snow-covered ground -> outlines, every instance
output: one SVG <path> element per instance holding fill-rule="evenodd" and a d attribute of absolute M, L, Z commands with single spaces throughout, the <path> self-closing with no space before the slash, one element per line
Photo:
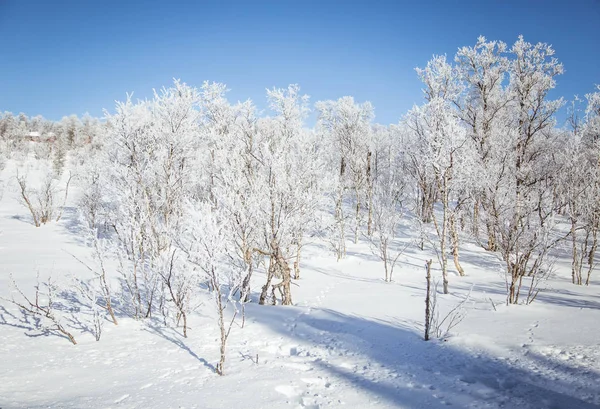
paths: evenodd
<path fill-rule="evenodd" d="M 0 408 L 285 408 L 526 408 L 583 409 L 600 408 L 600 307 L 598 276 L 588 288 L 571 285 L 568 258 L 560 261 L 557 275 L 545 285 L 549 288 L 530 306 L 505 306 L 505 284 L 498 259 L 473 244 L 466 243 L 461 254 L 467 277 L 450 276 L 450 295 L 437 295 L 441 310 L 446 311 L 470 294 L 466 317 L 445 340 L 423 341 L 425 282 L 424 262 L 434 255 L 411 246 L 401 258 L 392 283 L 383 282 L 383 266 L 364 242 L 349 244 L 347 257 L 338 263 L 325 243 L 314 241 L 303 250 L 302 276 L 293 287 L 294 307 L 247 305 L 245 326 L 235 325 L 231 334 L 224 378 L 213 373 L 219 355 L 214 310 L 208 302 L 191 317 L 188 339 L 178 329 L 165 327 L 160 320 L 137 321 L 120 315 L 118 327 L 106 322 L 99 343 L 93 337 L 85 310 L 65 321 L 79 343 L 73 346 L 65 338 L 36 331 L 34 321 L 26 320 L 12 304 L 0 302 Z M 38 271 L 43 281 L 50 275 L 67 288 L 70 276 L 87 274 L 86 268 L 72 256 L 91 262 L 91 252 L 77 235 L 77 220 L 71 199 L 61 221 L 36 228 L 32 225 L 26 209 L 17 202 L 14 162 L 2 172 L 2 184 L 6 185 L 0 204 L 0 297 L 10 297 L 10 273 L 25 292 L 31 295 Z M 256 273 L 254 288 L 259 289 L 265 276 Z M 407 236 L 415 235 L 406 227 Z"/>

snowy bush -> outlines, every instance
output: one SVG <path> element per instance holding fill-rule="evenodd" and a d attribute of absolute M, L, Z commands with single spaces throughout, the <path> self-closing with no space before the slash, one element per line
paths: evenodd
<path fill-rule="evenodd" d="M 40 282 L 39 273 L 37 277 L 37 282 L 34 288 L 35 292 L 34 297 L 28 297 L 11 276 L 12 284 L 12 292 L 18 294 L 10 299 L 3 299 L 17 306 L 23 315 L 26 322 L 29 323 L 31 319 L 35 328 L 44 332 L 56 333 L 67 338 L 73 345 L 77 344 L 76 340 L 67 327 L 63 324 L 63 320 L 59 311 L 57 311 L 57 301 L 59 290 L 56 284 L 50 276 L 46 282 Z"/>
<path fill-rule="evenodd" d="M 68 196 L 69 188 L 72 176 L 69 174 L 66 181 L 64 189 L 59 188 L 60 182 L 58 178 L 51 172 L 46 173 L 40 184 L 35 187 L 30 187 L 27 174 L 23 175 L 17 171 L 16 179 L 19 190 L 19 199 L 22 205 L 28 209 L 36 228 L 53 220 L 59 221 L 62 215 Z M 62 199 L 62 205 L 59 204 Z"/>

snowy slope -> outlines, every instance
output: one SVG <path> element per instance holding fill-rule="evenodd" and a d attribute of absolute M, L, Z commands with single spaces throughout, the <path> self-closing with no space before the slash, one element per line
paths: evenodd
<path fill-rule="evenodd" d="M 212 305 L 207 301 L 191 318 L 189 337 L 184 339 L 178 329 L 167 328 L 158 320 L 140 322 L 120 315 L 118 327 L 106 322 L 99 343 L 90 332 L 89 313 L 82 308 L 77 320 L 64 320 L 79 342 L 72 346 L 65 338 L 37 331 L 33 322 L 25 320 L 14 306 L 3 301 L 0 306 L 0 408 L 389 408 L 600 408 L 600 304 L 597 278 L 590 287 L 577 287 L 569 283 L 568 259 L 559 263 L 559 274 L 548 283 L 548 288 L 532 306 L 504 306 L 504 282 L 499 261 L 475 245 L 466 243 L 462 255 L 467 277 L 450 277 L 450 295 L 437 295 L 442 311 L 447 311 L 471 292 L 467 316 L 445 341 L 422 341 L 425 285 L 423 264 L 434 254 L 411 247 L 400 260 L 393 283 L 383 282 L 383 267 L 365 243 L 349 244 L 348 257 L 338 263 L 325 244 L 316 241 L 308 245 L 303 253 L 302 276 L 293 287 L 295 307 L 247 305 L 244 329 L 239 324 L 232 329 L 224 378 L 213 374 L 218 355 L 218 334 Z M 62 220 L 36 229 L 30 222 L 25 208 L 18 205 L 13 162 L 2 173 L 2 183 L 7 185 L 0 203 L 0 297 L 10 297 L 10 273 L 29 296 L 32 292 L 38 271 L 43 280 L 51 275 L 68 288 L 70 275 L 87 275 L 87 269 L 72 256 L 91 262 L 91 253 L 77 236 L 77 224 L 72 199 Z M 265 276 L 256 274 L 254 288 L 259 289 Z M 407 240 L 411 239 L 410 227 L 405 226 Z"/>

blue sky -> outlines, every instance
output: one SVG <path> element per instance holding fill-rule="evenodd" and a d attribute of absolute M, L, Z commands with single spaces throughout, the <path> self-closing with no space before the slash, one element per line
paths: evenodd
<path fill-rule="evenodd" d="M 544 1 L 540 0 L 422 1 L 285 1 L 118 1 L 54 1 L 0 0 L 0 111 L 24 112 L 29 115 L 40 114 L 50 119 L 60 119 L 63 115 L 88 113 L 101 117 L 103 108 L 113 109 L 115 100 L 123 100 L 127 91 L 139 98 L 150 97 L 152 89 L 169 85 L 174 77 L 199 87 L 204 80 L 225 82 L 231 90 L 229 97 L 233 101 L 251 98 L 260 108 L 265 107 L 265 88 L 282 87 L 297 82 L 313 101 L 352 95 L 359 101 L 370 101 L 375 105 L 376 121 L 384 124 L 395 123 L 415 103 L 421 103 L 421 85 L 414 71 L 415 66 L 424 66 L 434 53 L 453 56 L 458 46 L 473 45 L 480 34 L 512 44 L 520 33 L 530 42 L 544 41 L 553 44 L 558 58 L 564 63 L 567 72 L 559 78 L 555 97 L 589 93 L 600 78 L 600 0 Z"/>

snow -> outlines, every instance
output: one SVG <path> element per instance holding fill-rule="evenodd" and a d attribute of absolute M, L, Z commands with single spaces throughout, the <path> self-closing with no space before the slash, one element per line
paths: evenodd
<path fill-rule="evenodd" d="M 139 322 L 121 315 L 117 327 L 105 321 L 100 342 L 90 332 L 90 315 L 83 307 L 78 315 L 65 314 L 65 322 L 79 343 L 73 346 L 64 338 L 36 330 L 33 321 L 26 321 L 12 304 L 0 301 L 0 408 L 323 408 L 549 408 L 588 409 L 600 407 L 600 309 L 597 278 L 588 288 L 571 285 L 568 259 L 559 260 L 558 274 L 547 283 L 548 289 L 531 305 L 505 305 L 505 283 L 497 257 L 468 242 L 461 252 L 467 277 L 450 276 L 450 295 L 437 294 L 443 313 L 470 294 L 467 316 L 445 340 L 422 341 L 426 260 L 435 257 L 431 250 L 420 251 L 413 245 L 401 256 L 392 283 L 385 283 L 383 267 L 366 242 L 348 243 L 348 257 L 338 262 L 326 244 L 315 240 L 303 250 L 302 272 L 292 289 L 295 307 L 247 305 L 244 329 L 238 320 L 231 333 L 224 378 L 213 373 L 219 356 L 218 331 L 209 298 L 190 318 L 189 338 L 183 338 L 179 329 L 165 327 L 159 318 Z M 26 294 L 31 295 L 38 271 L 43 281 L 50 275 L 68 289 L 71 275 L 86 276 L 88 270 L 72 256 L 91 263 L 91 253 L 78 236 L 73 193 L 61 221 L 34 228 L 25 208 L 18 203 L 14 177 L 16 164 L 11 161 L 1 174 L 0 184 L 6 185 L 0 204 L 0 297 L 11 298 L 10 273 Z M 405 242 L 417 236 L 407 223 L 403 228 Z M 265 276 L 257 273 L 252 288 L 258 290 Z M 34 162 L 30 175 L 41 172 Z"/>

